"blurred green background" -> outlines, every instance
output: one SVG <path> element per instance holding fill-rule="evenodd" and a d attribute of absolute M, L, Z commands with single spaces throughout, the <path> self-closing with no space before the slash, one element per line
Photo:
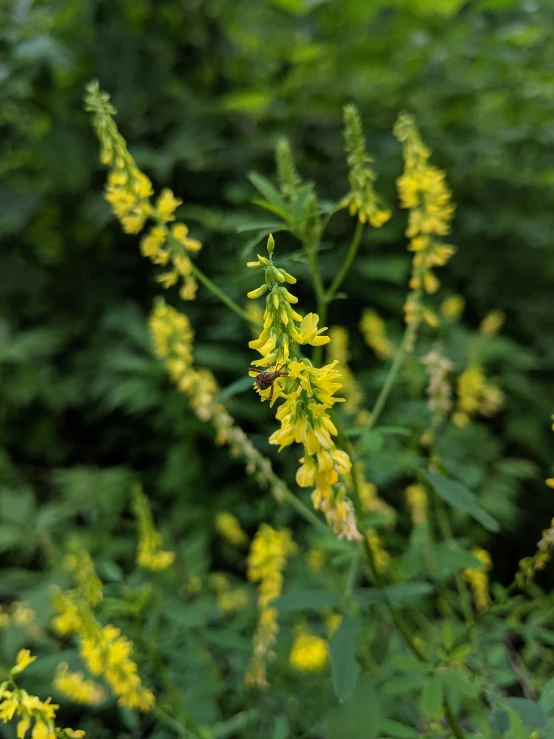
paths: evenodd
<path fill-rule="evenodd" d="M 159 290 L 151 266 L 140 255 L 136 238 L 122 234 L 101 195 L 105 175 L 98 161 L 98 146 L 81 102 L 85 83 L 96 77 L 118 107 L 118 125 L 138 163 L 152 178 L 156 189 L 168 185 L 185 201 L 179 212 L 204 245 L 197 264 L 241 305 L 256 279 L 243 268 L 248 236 L 237 229 L 267 217 L 250 203 L 255 193 L 246 176 L 251 169 L 273 177 L 273 148 L 280 135 L 289 137 L 303 176 L 316 181 L 321 198 L 335 199 L 345 192 L 347 177 L 341 129 L 343 104 L 358 104 L 379 175 L 379 189 L 396 211 L 388 225 L 365 238 L 356 267 L 343 286 L 350 300 L 333 302 L 328 323 L 345 325 L 352 334 L 352 367 L 360 376 L 370 406 L 383 379 L 384 367 L 364 344 L 357 326 L 364 306 L 372 306 L 386 319 L 391 335 L 398 338 L 411 256 L 405 251 L 405 219 L 396 202 L 393 184 L 401 169 L 400 147 L 390 132 L 399 110 L 412 111 L 437 165 L 446 171 L 457 207 L 452 241 L 459 251 L 443 273 L 440 297 L 459 292 L 466 297 L 465 327 L 473 330 L 490 308 L 505 311 L 507 324 L 488 358 L 507 400 L 496 418 L 459 432 L 472 442 L 471 458 L 458 460 L 502 523 L 503 533 L 491 542 L 496 577 L 508 578 L 521 554 L 531 551 L 552 516 L 551 491 L 543 485 L 553 461 L 550 424 L 554 359 L 554 76 L 554 8 L 550 2 L 497 0 L 150 0 L 0 0 L 0 507 L 0 551 L 6 570 L 0 581 L 0 597 L 8 599 L 41 568 L 39 550 L 45 534 L 59 541 L 72 529 L 88 536 L 89 549 L 115 559 L 134 546 L 119 521 L 132 477 L 141 477 L 161 526 L 173 531 L 193 563 L 219 559 L 212 523 L 216 510 L 231 509 L 250 532 L 274 507 L 225 450 L 214 446 L 211 429 L 197 421 L 151 352 L 145 319 Z M 184 306 L 197 333 L 196 362 L 213 370 L 223 387 L 245 374 L 249 361 L 249 330 L 201 287 L 197 302 Z M 232 397 L 229 409 L 263 451 L 270 452 L 266 436 L 273 423 L 253 392 Z M 350 238 L 352 224 L 346 213 L 333 219 L 322 259 L 323 275 L 334 275 Z M 418 416 L 407 386 L 399 388 L 389 420 Z M 305 264 L 296 260 L 301 305 L 314 309 Z M 296 459 L 277 459 L 275 468 L 291 481 Z M 293 255 L 298 246 L 284 236 L 278 248 Z"/>

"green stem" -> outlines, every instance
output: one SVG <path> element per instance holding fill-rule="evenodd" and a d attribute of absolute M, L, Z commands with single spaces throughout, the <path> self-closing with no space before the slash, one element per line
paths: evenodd
<path fill-rule="evenodd" d="M 316 514 L 309 508 L 291 491 L 287 488 L 284 494 L 284 500 L 288 502 L 304 519 L 318 530 L 318 531 L 327 533 L 328 528 L 324 522 L 318 518 Z"/>
<path fill-rule="evenodd" d="M 412 323 L 406 326 L 402 340 L 388 374 L 371 411 L 371 415 L 366 427 L 367 430 L 373 428 L 377 421 L 383 409 L 392 388 L 395 382 L 407 349 L 411 344 L 415 336 L 417 326 Z"/>
<path fill-rule="evenodd" d="M 213 727 L 213 730 L 215 739 L 225 739 L 228 737 L 235 736 L 239 730 L 244 728 L 255 721 L 259 719 L 261 715 L 260 710 L 256 708 L 249 709 L 251 710 L 241 712 L 219 724 Z"/>
<path fill-rule="evenodd" d="M 352 598 L 354 588 L 356 584 L 358 577 L 359 566 L 360 558 L 360 550 L 358 549 L 355 553 L 350 566 L 348 574 L 347 579 L 344 595 L 345 602 L 349 602 Z"/>
<path fill-rule="evenodd" d="M 308 245 L 304 245 L 308 258 L 308 263 L 316 297 L 317 313 L 319 317 L 319 324 L 321 327 L 325 325 L 327 314 L 327 304 L 325 292 L 319 269 L 317 254 L 317 249 L 318 245 Z M 323 351 L 323 346 L 318 346 L 314 348 L 312 359 L 314 366 L 320 366 L 322 361 Z"/>
<path fill-rule="evenodd" d="M 452 730 L 457 739 L 465 739 L 465 736 L 458 722 L 447 698 L 444 698 L 444 704 L 445 714 Z"/>
<path fill-rule="evenodd" d="M 152 713 L 163 723 L 174 730 L 177 735 L 187 738 L 197 739 L 201 739 L 201 737 L 187 729 L 158 706 L 153 706 Z"/>
<path fill-rule="evenodd" d="M 358 220 L 354 235 L 346 256 L 342 265 L 333 282 L 327 291 L 325 297 L 327 304 L 333 298 L 346 276 L 357 253 L 361 240 L 364 228 L 364 225 Z"/>
<path fill-rule="evenodd" d="M 216 285 L 191 261 L 192 271 L 196 278 L 201 282 L 221 301 L 234 312 L 247 322 L 256 326 L 260 325 L 258 321 L 248 315 L 246 311 L 227 295 Z"/>
<path fill-rule="evenodd" d="M 415 641 L 409 627 L 400 614 L 391 604 L 387 604 L 387 608 L 394 624 L 403 637 L 409 649 L 419 661 L 424 662 L 428 661 L 423 651 Z M 357 516 L 359 517 L 360 502 L 358 474 L 353 456 L 354 452 L 351 442 L 345 436 L 345 449 L 351 457 L 353 462 L 352 473 L 352 477 L 355 495 L 354 502 Z M 365 536 L 362 544 L 376 586 L 380 588 L 384 587 L 386 583 L 377 568 L 372 551 L 367 541 Z M 454 735 L 459 739 L 465 739 L 463 732 L 452 710 L 447 698 L 445 698 L 443 704 L 446 717 Z"/>

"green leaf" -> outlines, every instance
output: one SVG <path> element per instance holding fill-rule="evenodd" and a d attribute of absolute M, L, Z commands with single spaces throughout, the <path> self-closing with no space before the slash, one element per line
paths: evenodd
<path fill-rule="evenodd" d="M 289 217 L 288 212 L 274 205 L 268 201 L 264 199 L 258 198 L 253 198 L 252 203 L 261 207 L 281 217 L 284 221 L 288 221 Z M 281 229 L 284 224 L 280 223 Z"/>
<path fill-rule="evenodd" d="M 432 547 L 434 557 L 441 571 L 456 571 L 464 569 L 483 569 L 483 562 L 470 552 L 456 545 L 451 544 L 447 542 L 436 544 Z"/>
<path fill-rule="evenodd" d="M 542 707 L 546 712 L 551 712 L 554 708 L 554 678 L 551 678 L 543 687 L 541 692 L 540 699 L 540 703 Z"/>
<path fill-rule="evenodd" d="M 281 229 L 284 225 L 282 221 L 256 221 L 252 222 L 246 223 L 237 227 L 237 233 L 244 233 L 252 231 L 265 231 L 268 233 L 275 229 Z"/>
<path fill-rule="evenodd" d="M 414 656 L 406 654 L 407 655 L 398 655 L 392 659 L 392 664 L 397 668 L 405 672 L 420 674 L 425 674 L 429 672 L 431 668 L 429 664 L 416 659 Z"/>
<path fill-rule="evenodd" d="M 288 719 L 286 716 L 281 714 L 276 719 L 274 723 L 271 735 L 271 739 L 287 739 L 290 735 L 290 727 Z"/>
<path fill-rule="evenodd" d="M 363 606 L 371 605 L 375 603 L 392 604 L 403 604 L 430 594 L 434 591 L 432 583 L 413 581 L 413 582 L 394 584 L 381 589 L 377 588 L 358 589 L 355 593 L 356 600 Z"/>
<path fill-rule="evenodd" d="M 8 551 L 21 545 L 26 537 L 28 537 L 28 533 L 21 525 L 17 524 L 5 523 L 7 524 L 0 524 L 0 552 Z"/>
<path fill-rule="evenodd" d="M 533 728 L 541 728 L 546 724 L 547 718 L 540 704 L 525 698 L 519 697 L 506 697 L 503 702 L 509 709 L 513 709 L 520 717 L 526 726 Z"/>
<path fill-rule="evenodd" d="M 247 375 L 236 380 L 221 390 L 214 403 L 223 403 L 231 397 L 246 391 L 252 387 L 254 380 L 255 379 Z"/>
<path fill-rule="evenodd" d="M 249 172 L 248 179 L 260 193 L 267 202 L 283 213 L 286 220 L 289 220 L 289 217 L 287 205 L 280 193 L 268 179 L 256 172 Z"/>
<path fill-rule="evenodd" d="M 353 691 L 357 682 L 360 670 L 360 666 L 355 657 L 356 641 L 360 626 L 359 620 L 351 615 L 345 615 L 339 627 L 331 638 L 330 647 L 332 670 L 332 682 L 335 693 L 340 700 L 347 698 Z"/>
<path fill-rule="evenodd" d="M 372 684 L 368 680 L 359 682 L 354 691 L 340 706 L 330 711 L 325 720 L 327 731 L 324 735 L 332 739 L 373 739 L 378 736 L 380 703 L 376 692 Z"/>
<path fill-rule="evenodd" d="M 485 528 L 494 533 L 498 532 L 500 528 L 498 521 L 480 507 L 477 502 L 474 494 L 463 484 L 445 476 L 427 472 L 426 475 L 428 481 L 439 496 L 446 502 L 453 507 L 466 511 Z"/>
<path fill-rule="evenodd" d="M 381 719 L 380 726 L 380 733 L 388 735 L 396 739 L 417 739 L 421 735 L 414 729 L 393 719 Z"/>
<path fill-rule="evenodd" d="M 302 591 L 287 593 L 272 602 L 272 605 L 282 612 L 312 609 L 319 609 L 327 607 L 341 606 L 343 598 L 341 594 L 336 592 L 321 590 L 307 591 Z"/>
<path fill-rule="evenodd" d="M 442 677 L 436 674 L 426 681 L 424 685 L 421 697 L 420 704 L 421 711 L 426 717 L 431 718 L 435 717 L 441 709 L 443 698 L 443 686 Z"/>

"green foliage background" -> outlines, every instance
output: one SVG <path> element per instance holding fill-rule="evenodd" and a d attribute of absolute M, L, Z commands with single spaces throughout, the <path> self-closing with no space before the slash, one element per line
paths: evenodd
<path fill-rule="evenodd" d="M 136 237 L 122 235 L 102 198 L 103 179 L 94 136 L 82 107 L 83 86 L 94 76 L 112 94 L 119 125 L 139 165 L 151 176 L 157 189 L 168 184 L 185 201 L 180 212 L 205 245 L 198 265 L 239 303 L 254 285 L 243 266 L 250 235 L 239 230 L 267 217 L 250 203 L 254 192 L 246 177 L 251 169 L 273 176 L 273 144 L 284 133 L 290 140 L 303 176 L 316 181 L 322 198 L 342 195 L 347 177 L 341 134 L 342 105 L 352 100 L 359 106 L 383 192 L 391 204 L 402 158 L 390 131 L 399 110 L 412 111 L 439 167 L 446 170 L 457 207 L 453 239 L 459 251 L 442 275 L 442 294 L 463 293 L 468 304 L 458 338 L 458 351 L 486 312 L 494 307 L 507 313 L 506 329 L 491 345 L 491 364 L 506 395 L 505 409 L 492 421 L 473 425 L 444 440 L 445 452 L 466 484 L 479 489 L 484 506 L 502 522 L 502 534 L 475 533 L 492 552 L 496 578 L 507 582 L 521 555 L 530 551 L 552 516 L 551 492 L 543 485 L 553 460 L 549 419 L 552 409 L 554 254 L 551 241 L 554 230 L 554 10 L 547 2 L 391 0 L 328 0 L 234 0 L 65 0 L 21 3 L 3 0 L 0 5 L 0 364 L 0 550 L 2 558 L 0 597 L 45 603 L 53 569 L 44 570 L 44 538 L 60 543 L 73 531 L 79 534 L 114 583 L 120 578 L 117 561 L 132 561 L 135 543 L 126 505 L 132 480 L 140 477 L 153 503 L 155 517 L 194 574 L 229 564 L 212 524 L 217 510 L 232 510 L 251 534 L 259 521 L 275 515 L 273 506 L 225 450 L 214 447 L 211 429 L 197 421 L 152 354 L 145 322 L 158 288 L 151 268 L 139 254 Z M 399 337 L 410 257 L 405 251 L 404 216 L 397 210 L 387 226 L 365 238 L 356 267 L 343 286 L 350 300 L 332 303 L 328 323 L 346 325 L 352 336 L 352 363 L 371 402 L 383 380 L 383 366 L 364 345 L 357 327 L 363 307 L 372 305 L 387 319 L 392 337 Z M 197 334 L 196 362 L 213 369 L 223 387 L 245 374 L 249 362 L 248 329 L 201 288 L 198 301 L 186 307 Z M 401 507 L 402 483 L 412 463 L 391 438 L 369 464 L 377 483 L 389 483 L 386 500 Z M 229 409 L 265 453 L 272 420 L 252 392 L 233 397 Z M 321 267 L 327 278 L 337 272 L 352 227 L 345 213 L 332 224 Z M 386 422 L 418 425 L 417 378 L 397 389 Z M 185 703 L 197 702 L 199 721 L 218 719 L 216 680 L 197 697 L 186 678 L 182 687 Z M 305 265 L 296 258 L 301 304 L 313 307 Z M 276 469 L 291 481 L 295 458 L 276 460 Z M 273 519 L 288 525 L 293 515 L 282 508 Z M 195 665 L 195 639 L 187 636 L 190 663 Z M 295 260 L 296 244 L 283 238 L 282 245 Z M 246 657 L 232 666 L 238 682 Z"/>

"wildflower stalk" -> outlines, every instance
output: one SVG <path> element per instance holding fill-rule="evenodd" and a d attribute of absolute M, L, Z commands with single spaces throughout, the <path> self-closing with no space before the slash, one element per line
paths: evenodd
<path fill-rule="evenodd" d="M 409 627 L 395 607 L 388 603 L 386 607 L 395 626 L 404 639 L 408 648 L 419 661 L 424 663 L 428 661 L 424 653 L 414 639 Z M 361 544 L 376 587 L 383 588 L 386 584 L 382 575 L 376 565 L 374 555 L 365 537 Z M 459 739 L 466 739 L 464 734 L 449 703 L 448 699 L 444 697 L 443 706 L 445 715 L 454 735 Z M 353 500 L 357 516 L 361 516 L 360 505 L 360 488 L 358 476 L 358 468 L 354 462 L 352 469 L 352 477 L 355 494 Z M 346 438 L 345 449 L 355 463 L 354 451 L 351 442 Z"/>
<path fill-rule="evenodd" d="M 259 322 L 253 317 L 248 315 L 246 311 L 224 292 L 199 269 L 195 263 L 191 262 L 192 272 L 199 281 L 205 285 L 210 291 L 216 297 L 241 318 L 247 322 L 255 326 L 260 326 Z"/>
<path fill-rule="evenodd" d="M 325 297 L 326 303 L 329 303 L 332 299 L 345 278 L 356 256 L 361 240 L 364 228 L 364 224 L 358 220 L 353 238 L 343 263 L 333 282 L 327 291 Z"/>
<path fill-rule="evenodd" d="M 371 414 L 366 426 L 366 430 L 372 429 L 375 425 L 383 409 L 396 380 L 404 358 L 409 348 L 413 343 L 417 330 L 417 324 L 411 323 L 406 326 L 402 340 L 400 345 L 396 352 L 394 360 L 389 370 L 388 374 L 371 411 Z"/>

